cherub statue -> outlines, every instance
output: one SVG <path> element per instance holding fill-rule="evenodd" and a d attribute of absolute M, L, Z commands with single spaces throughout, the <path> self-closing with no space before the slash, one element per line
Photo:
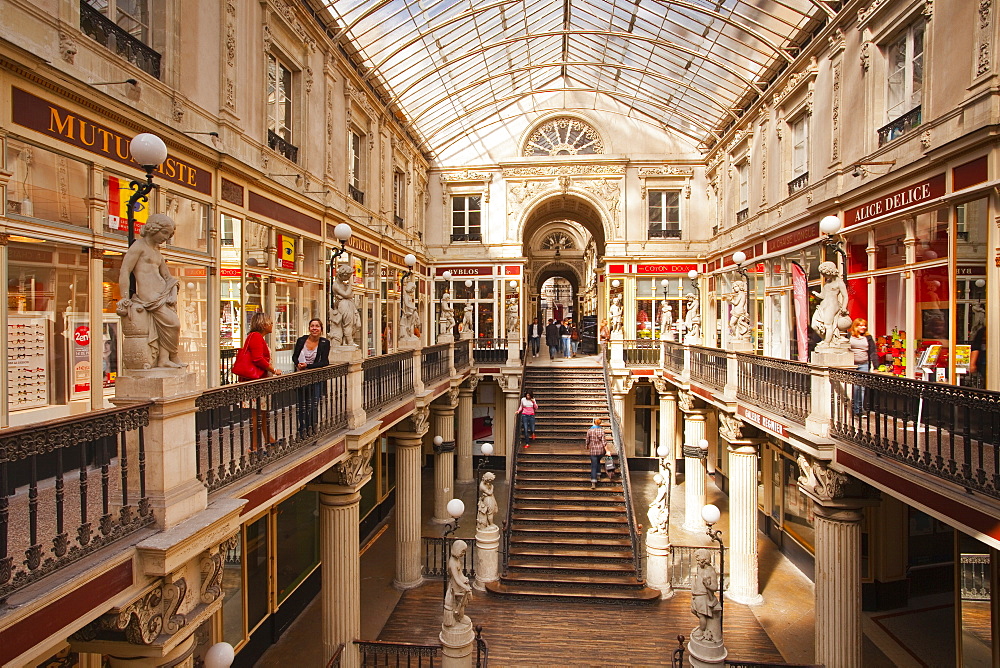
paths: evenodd
<path fill-rule="evenodd" d="M 468 578 L 463 572 L 463 560 L 467 550 L 467 544 L 461 540 L 455 540 L 452 544 L 448 567 L 449 579 L 444 600 L 443 626 L 449 627 L 462 622 L 470 623 L 464 612 L 466 606 L 472 599 L 472 588 Z"/>
<path fill-rule="evenodd" d="M 483 475 L 479 485 L 479 500 L 477 506 L 477 529 L 485 529 L 494 525 L 494 517 L 498 509 L 498 506 L 494 494 L 494 486 L 495 474 L 488 471 Z"/>
<path fill-rule="evenodd" d="M 685 315 L 685 327 L 689 337 L 696 339 L 700 337 L 701 320 L 699 298 L 693 293 L 686 294 L 687 304 L 687 309 Z"/>
<path fill-rule="evenodd" d="M 621 304 L 621 295 L 616 295 L 612 300 L 609 310 L 609 315 L 612 333 L 621 333 L 623 326 L 623 318 L 622 320 L 623 310 Z"/>
<path fill-rule="evenodd" d="M 402 286 L 401 300 L 400 335 L 400 340 L 410 340 L 416 338 L 416 330 L 419 326 L 419 319 L 416 292 L 416 283 L 412 277 L 403 281 Z"/>
<path fill-rule="evenodd" d="M 727 298 L 732 305 L 729 322 L 730 336 L 736 341 L 746 341 L 750 338 L 751 324 L 747 305 L 748 299 L 748 289 L 746 281 L 740 280 L 734 282 L 733 286 L 734 292 L 732 296 Z"/>
<path fill-rule="evenodd" d="M 825 261 L 819 265 L 818 270 L 824 280 L 820 291 L 812 293 L 821 300 L 813 314 L 811 321 L 812 329 L 823 339 L 817 346 L 818 350 L 846 348 L 848 344 L 845 334 L 852 322 L 847 310 L 848 296 L 847 287 L 837 267 L 833 262 Z"/>
<path fill-rule="evenodd" d="M 474 311 L 475 307 L 473 303 L 470 302 L 465 305 L 461 327 L 461 332 L 472 332 L 474 328 L 473 319 Z"/>
<path fill-rule="evenodd" d="M 442 296 L 440 303 L 441 334 L 451 334 L 455 326 L 456 322 L 452 303 L 452 299 L 450 291 L 446 290 Z"/>

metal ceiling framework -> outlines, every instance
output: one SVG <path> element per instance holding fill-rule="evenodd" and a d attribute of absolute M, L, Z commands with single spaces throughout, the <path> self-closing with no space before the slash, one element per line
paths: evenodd
<path fill-rule="evenodd" d="M 496 0 L 482 4 L 466 0 L 322 0 L 327 11 L 340 28 L 336 38 L 348 41 L 366 69 L 365 79 L 378 78 L 390 94 L 384 108 L 401 109 L 432 155 L 473 131 L 491 127 L 527 98 L 571 92 L 598 110 L 624 114 L 659 128 L 667 128 L 704 144 L 713 144 L 750 98 L 761 93 L 767 80 L 789 63 L 810 32 L 834 14 L 830 0 Z"/>

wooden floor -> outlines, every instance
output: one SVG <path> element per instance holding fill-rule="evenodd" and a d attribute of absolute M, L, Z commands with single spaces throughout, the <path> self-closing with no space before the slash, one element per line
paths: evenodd
<path fill-rule="evenodd" d="M 478 591 L 466 610 L 474 625 L 483 625 L 483 637 L 488 643 L 490 668 L 506 666 L 667 666 L 679 634 L 688 636 L 697 621 L 690 611 L 690 592 L 678 591 L 671 599 L 652 604 L 549 600 L 528 598 L 500 598 Z M 442 617 L 443 584 L 438 579 L 405 593 L 379 636 L 384 641 L 438 644 Z M 731 603 L 725 607 L 725 639 L 730 659 L 779 662 L 783 659 L 747 606 Z"/>

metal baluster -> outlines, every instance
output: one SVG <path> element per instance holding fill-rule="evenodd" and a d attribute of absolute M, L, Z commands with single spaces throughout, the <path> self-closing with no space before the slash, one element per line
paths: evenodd
<path fill-rule="evenodd" d="M 148 499 L 146 493 L 146 476 L 145 478 L 146 469 L 144 431 L 144 426 L 140 425 L 138 428 L 138 450 L 139 472 L 139 503 L 140 515 L 144 517 L 149 513 Z"/>
<path fill-rule="evenodd" d="M 127 432 L 123 430 L 119 434 L 119 450 L 120 448 L 119 462 L 121 474 L 121 479 L 122 507 L 125 508 L 129 506 L 128 475 L 128 460 L 126 436 Z"/>
<path fill-rule="evenodd" d="M 81 521 L 78 530 L 78 540 L 81 546 L 85 546 L 89 543 L 90 537 L 90 525 L 88 521 L 88 489 L 87 470 L 86 441 L 81 441 L 79 445 L 80 453 L 79 483 L 80 491 L 80 509 Z"/>
<path fill-rule="evenodd" d="M 110 501 L 110 469 L 108 463 L 108 454 L 106 444 L 106 438 L 103 437 L 97 440 L 97 449 L 99 453 L 101 464 L 102 506 L 102 515 L 100 523 L 101 533 L 106 536 L 110 534 L 112 530 L 111 522 Z"/>
<path fill-rule="evenodd" d="M 30 466 L 29 507 L 29 547 L 25 553 L 27 558 L 25 562 L 29 570 L 35 570 L 40 565 L 41 555 L 41 547 L 38 543 L 37 537 L 38 521 L 37 455 L 33 454 L 29 456 Z"/>
<path fill-rule="evenodd" d="M 56 448 L 56 463 L 57 467 L 55 485 L 56 517 L 56 535 L 53 540 L 53 551 L 57 558 L 64 556 L 67 550 L 68 546 L 64 529 L 64 500 L 65 492 L 64 487 L 63 464 L 63 448 Z"/>
<path fill-rule="evenodd" d="M 4 461 L 0 463 L 0 585 L 4 584 L 10 580 L 11 576 L 13 557 L 8 555 L 9 509 L 9 499 L 8 462 Z"/>

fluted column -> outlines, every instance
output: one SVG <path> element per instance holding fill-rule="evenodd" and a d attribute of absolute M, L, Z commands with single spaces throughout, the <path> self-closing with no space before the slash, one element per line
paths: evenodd
<path fill-rule="evenodd" d="M 351 489 L 341 493 L 332 493 L 333 489 L 319 493 L 322 576 L 321 604 L 322 608 L 322 636 L 325 658 L 332 657 L 339 645 L 344 645 L 341 661 L 341 666 L 353 668 L 360 665 L 359 656 L 354 640 L 359 638 L 361 613 L 360 594 L 360 568 L 358 527 L 360 494 Z"/>
<path fill-rule="evenodd" d="M 395 510 L 396 554 L 394 586 L 400 589 L 408 589 L 416 587 L 422 583 L 421 566 L 421 480 L 422 432 L 416 432 L 391 434 L 394 440 L 396 456 L 396 497 Z"/>
<path fill-rule="evenodd" d="M 473 447 L 473 387 L 461 387 L 459 393 L 458 416 L 458 431 L 456 435 L 457 469 L 457 482 L 473 482 L 473 467 L 472 463 Z"/>
<path fill-rule="evenodd" d="M 669 391 L 659 392 L 659 386 L 656 387 L 659 393 L 659 411 L 660 415 L 659 434 L 659 443 L 668 447 L 670 451 L 668 457 L 671 463 L 671 470 L 677 458 L 678 447 L 677 438 L 677 397 L 676 392 Z"/>
<path fill-rule="evenodd" d="M 757 473 L 758 469 L 758 444 L 751 442 L 729 444 L 729 467 L 730 481 L 729 514 L 730 548 L 728 552 L 730 575 L 731 579 L 727 593 L 729 599 L 748 605 L 759 604 L 764 601 L 759 592 L 758 569 L 758 550 L 756 520 L 758 501 Z"/>
<path fill-rule="evenodd" d="M 827 506 L 817 501 L 814 505 L 815 551 L 815 663 L 834 668 L 860 668 L 862 664 L 860 549 L 862 511 L 858 508 Z"/>
<path fill-rule="evenodd" d="M 454 496 L 454 474 L 455 430 L 454 426 L 455 406 L 432 404 L 432 423 L 431 432 L 432 436 L 440 436 L 444 440 L 440 446 L 435 446 L 434 489 L 434 511 L 432 521 L 436 523 L 446 524 L 453 520 L 447 511 L 447 504 Z"/>
<path fill-rule="evenodd" d="M 683 448 L 685 471 L 684 476 L 685 498 L 685 520 L 682 528 L 694 532 L 703 532 L 706 527 L 700 514 L 706 499 L 706 473 L 705 458 L 707 453 L 698 447 L 699 441 L 704 438 L 705 430 L 705 418 L 703 410 L 684 413 L 684 444 Z"/>

